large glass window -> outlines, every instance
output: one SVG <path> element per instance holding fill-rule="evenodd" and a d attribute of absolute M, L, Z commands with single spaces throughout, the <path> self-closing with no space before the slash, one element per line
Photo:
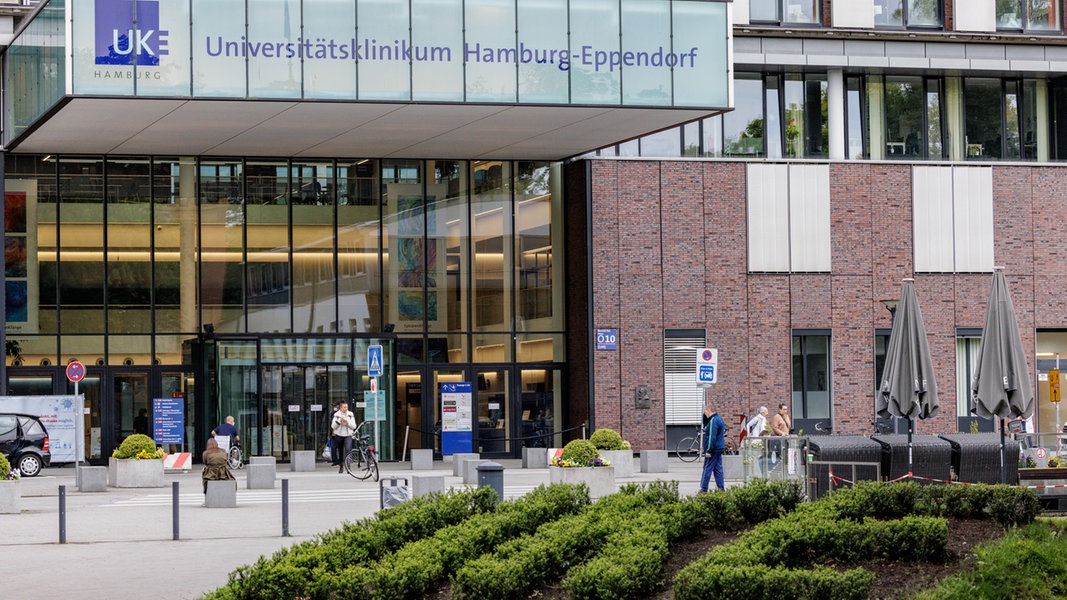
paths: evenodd
<path fill-rule="evenodd" d="M 817 24 L 821 22 L 820 0 L 750 0 L 750 19 L 753 23 L 764 22 L 787 24 Z"/>
<path fill-rule="evenodd" d="M 942 26 L 942 0 L 874 0 L 875 27 L 921 27 L 925 28 L 938 27 Z"/>
<path fill-rule="evenodd" d="M 831 415 L 832 382 L 831 380 L 830 333 L 822 331 L 795 331 L 792 337 L 792 406 L 794 419 L 828 419 Z"/>
<path fill-rule="evenodd" d="M 865 96 L 865 90 L 862 77 L 846 77 L 846 137 L 847 159 L 864 159 L 867 155 L 867 147 L 866 143 L 867 137 L 865 110 L 866 101 Z"/>
<path fill-rule="evenodd" d="M 721 119 L 723 136 L 723 153 L 727 156 L 746 156 L 759 157 L 764 156 L 764 128 L 763 85 L 762 78 L 757 74 L 736 74 L 735 79 L 735 110 L 715 119 Z"/>
<path fill-rule="evenodd" d="M 942 108 L 940 80 L 917 77 L 886 76 L 884 84 L 885 156 L 892 159 L 943 158 L 944 149 L 941 112 Z"/>
<path fill-rule="evenodd" d="M 996 22 L 998 30 L 1017 31 L 1032 31 L 1037 32 L 1056 31 L 1060 29 L 1060 3 L 1053 0 L 996 0 Z"/>
<path fill-rule="evenodd" d="M 1032 160 L 1038 158 L 1038 82 L 1034 80 L 1004 80 L 989 78 L 966 78 L 964 83 L 965 135 L 967 158 L 976 160 L 1021 159 Z"/>
<path fill-rule="evenodd" d="M 825 75 L 812 75 L 790 74 L 785 76 L 785 104 L 784 108 L 785 134 L 785 156 L 792 158 L 814 158 L 827 156 L 828 142 L 827 93 L 827 81 Z"/>

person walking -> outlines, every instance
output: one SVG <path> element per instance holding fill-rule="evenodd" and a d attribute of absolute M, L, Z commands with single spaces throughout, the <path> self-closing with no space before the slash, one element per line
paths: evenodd
<path fill-rule="evenodd" d="M 339 452 L 338 473 L 344 473 L 344 468 L 343 462 L 345 457 L 351 451 L 353 443 L 352 437 L 356 427 L 354 414 L 348 410 L 348 406 L 346 402 L 341 402 L 336 412 L 334 413 L 331 426 L 334 437 L 333 442 L 333 447 Z"/>
<path fill-rule="evenodd" d="M 705 403 L 703 414 L 704 436 L 702 447 L 705 459 L 700 484 L 700 492 L 707 492 L 712 474 L 714 476 L 716 485 L 719 490 L 725 490 L 723 468 L 723 454 L 725 447 L 725 423 L 719 414 L 714 411 L 710 403 Z"/>

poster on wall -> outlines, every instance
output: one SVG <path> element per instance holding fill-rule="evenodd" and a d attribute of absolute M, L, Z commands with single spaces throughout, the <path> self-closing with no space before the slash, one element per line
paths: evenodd
<path fill-rule="evenodd" d="M 390 281 L 397 291 L 392 297 L 389 322 L 394 323 L 398 331 L 423 331 L 424 321 L 431 330 L 434 323 L 444 326 L 444 308 L 439 306 L 439 300 L 445 294 L 445 255 L 443 251 L 443 240 L 439 238 L 445 227 L 437 221 L 445 216 L 436 209 L 437 197 L 444 197 L 448 189 L 439 184 L 428 184 L 425 198 L 420 184 L 389 183 L 386 197 L 396 198 L 396 234 L 390 237 L 390 255 L 398 257 Z"/>
<path fill-rule="evenodd" d="M 36 216 L 37 190 L 36 181 L 22 180 L 5 180 L 4 204 L 5 232 L 5 260 L 6 330 L 9 336 L 38 333 L 39 266 L 37 248 L 37 220 Z"/>
<path fill-rule="evenodd" d="M 468 453 L 472 451 L 472 414 L 472 384 L 468 382 L 440 383 L 441 398 L 442 454 L 447 455 L 458 453 Z"/>

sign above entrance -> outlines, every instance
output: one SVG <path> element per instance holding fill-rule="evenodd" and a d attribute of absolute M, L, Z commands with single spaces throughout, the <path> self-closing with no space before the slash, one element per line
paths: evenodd
<path fill-rule="evenodd" d="M 368 375 L 371 377 L 380 377 L 383 373 L 383 347 L 379 345 L 375 345 L 368 348 Z"/>

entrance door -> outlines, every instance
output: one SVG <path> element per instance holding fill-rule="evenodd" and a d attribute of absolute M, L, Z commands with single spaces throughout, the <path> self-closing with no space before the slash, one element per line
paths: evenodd
<path fill-rule="evenodd" d="M 348 365 L 308 365 L 286 364 L 282 365 L 264 365 L 262 373 L 262 391 L 263 413 L 266 419 L 261 436 L 264 452 L 281 460 L 289 460 L 291 451 L 308 450 L 321 451 L 330 432 L 329 422 L 336 404 L 350 399 L 350 369 Z"/>
<path fill-rule="evenodd" d="M 475 418 L 476 426 L 474 446 L 477 452 L 489 455 L 511 455 L 512 446 L 510 433 L 513 413 L 510 403 L 511 395 L 511 369 L 501 369 L 481 370 L 477 371 L 475 389 L 476 405 Z"/>
<path fill-rule="evenodd" d="M 442 442 L 441 383 L 458 383 L 467 381 L 467 371 L 463 369 L 433 369 L 431 378 L 428 378 L 430 390 L 426 391 L 424 385 L 423 398 L 433 400 L 422 403 L 422 409 L 423 429 L 429 434 L 424 434 L 424 443 L 428 436 L 432 446 L 425 446 L 433 448 L 436 457 L 442 457 Z M 475 444 L 474 449 L 478 448 Z"/>
<path fill-rule="evenodd" d="M 520 424 L 520 438 L 523 446 L 553 448 L 562 446 L 562 435 L 560 431 L 562 373 L 560 369 L 540 368 L 523 368 L 521 374 L 521 397 L 518 409 Z"/>
<path fill-rule="evenodd" d="M 108 458 L 121 440 L 114 426 L 114 418 L 116 407 L 109 402 L 101 402 L 103 394 L 101 375 L 97 372 L 89 371 L 78 384 L 78 393 L 84 395 L 85 406 L 84 423 L 84 446 L 87 460 L 93 465 L 106 464 Z M 65 394 L 73 395 L 75 384 L 64 377 Z"/>
<path fill-rule="evenodd" d="M 135 433 L 140 433 L 153 437 L 150 424 L 153 410 L 149 389 L 149 374 L 145 372 L 119 372 L 112 374 L 112 382 L 111 389 L 113 397 L 112 405 L 115 409 L 116 414 L 112 415 L 116 448 L 127 437 Z"/>

